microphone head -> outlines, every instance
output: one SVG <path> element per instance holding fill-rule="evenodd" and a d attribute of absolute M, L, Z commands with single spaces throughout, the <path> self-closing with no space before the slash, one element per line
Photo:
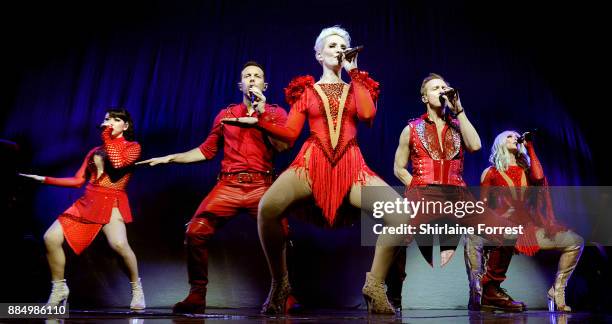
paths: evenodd
<path fill-rule="evenodd" d="M 250 85 L 248 90 L 249 98 L 252 103 L 254 102 L 256 97 L 255 96 L 253 92 L 250 90 L 255 86 L 251 85 Z"/>
<path fill-rule="evenodd" d="M 444 94 L 441 94 L 439 97 L 439 99 L 441 106 L 444 106 L 446 99 L 444 98 Z"/>
<path fill-rule="evenodd" d="M 350 62 L 355 57 L 357 53 L 361 52 L 364 48 L 363 44 L 349 49 L 345 51 L 344 51 L 343 55 L 346 60 Z"/>
<path fill-rule="evenodd" d="M 537 130 L 537 129 L 532 130 L 534 131 L 527 131 L 517 138 L 517 143 L 521 144 L 525 142 L 526 141 L 533 141 L 535 137 Z"/>

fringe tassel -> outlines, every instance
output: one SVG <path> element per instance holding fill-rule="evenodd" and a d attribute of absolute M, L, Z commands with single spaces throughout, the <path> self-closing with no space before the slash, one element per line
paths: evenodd
<path fill-rule="evenodd" d="M 364 185 L 368 176 L 376 174 L 367 167 L 358 146 L 350 146 L 345 152 L 335 165 L 331 164 L 323 151 L 312 142 L 307 146 L 306 144 L 298 156 L 290 167 L 306 167 L 304 157 L 310 147 L 310 153 L 309 162 L 307 168 L 311 184 L 313 195 L 315 202 L 322 210 L 325 218 L 330 226 L 335 222 L 338 210 L 353 184 L 359 183 Z"/>
<path fill-rule="evenodd" d="M 538 228 L 532 224 L 529 224 L 525 229 L 525 233 L 522 235 L 520 235 L 515 245 L 516 250 L 522 254 L 529 256 L 533 256 L 540 250 L 540 246 L 537 242 L 537 239 L 535 234 Z"/>

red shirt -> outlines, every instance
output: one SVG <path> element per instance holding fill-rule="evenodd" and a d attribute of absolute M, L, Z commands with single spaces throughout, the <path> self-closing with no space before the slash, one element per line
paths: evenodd
<path fill-rule="evenodd" d="M 269 140 L 267 133 L 257 126 L 249 127 L 242 127 L 221 123 L 221 119 L 225 118 L 248 117 L 246 104 L 243 103 L 239 104 L 233 104 L 220 111 L 216 117 L 211 132 L 199 148 L 208 161 L 213 158 L 222 146 L 224 155 L 221 165 L 221 172 L 265 172 L 272 171 L 273 167 L 272 161 L 274 153 L 274 149 Z M 261 120 L 281 126 L 284 125 L 287 119 L 287 114 L 284 109 L 276 105 L 266 104 L 265 112 L 257 117 Z M 251 116 L 258 116 L 254 114 Z"/>

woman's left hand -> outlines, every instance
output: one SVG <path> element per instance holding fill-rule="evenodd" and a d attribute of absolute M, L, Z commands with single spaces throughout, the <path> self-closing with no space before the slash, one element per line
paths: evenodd
<path fill-rule="evenodd" d="M 349 72 L 354 69 L 357 68 L 357 62 L 358 54 L 356 54 L 349 63 L 343 56 L 342 63 L 342 65 L 344 69 L 348 72 Z"/>
<path fill-rule="evenodd" d="M 45 178 L 45 177 L 37 175 L 29 174 L 25 174 L 19 173 L 19 176 L 30 178 L 39 182 L 43 182 Z"/>

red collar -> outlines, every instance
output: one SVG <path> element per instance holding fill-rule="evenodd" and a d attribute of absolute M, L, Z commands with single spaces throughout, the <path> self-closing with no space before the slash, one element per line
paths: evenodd
<path fill-rule="evenodd" d="M 419 117 L 429 124 L 435 123 L 429 118 L 429 117 L 428 113 L 426 112 Z M 444 117 L 445 122 L 450 125 L 453 120 L 453 118 L 449 115 L 451 114 L 445 114 Z"/>

